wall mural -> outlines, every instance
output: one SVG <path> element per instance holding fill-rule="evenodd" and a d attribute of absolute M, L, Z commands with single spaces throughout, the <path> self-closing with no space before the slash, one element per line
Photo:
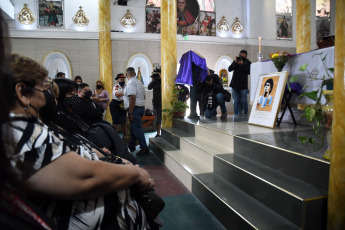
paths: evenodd
<path fill-rule="evenodd" d="M 215 5 L 214 0 L 177 0 L 177 33 L 184 36 L 189 35 L 216 36 L 216 22 Z M 161 0 L 147 0 L 146 9 L 146 33 L 160 33 L 160 12 Z"/>

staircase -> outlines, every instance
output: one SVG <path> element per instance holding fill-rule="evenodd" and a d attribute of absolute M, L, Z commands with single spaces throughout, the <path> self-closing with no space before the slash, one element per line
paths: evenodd
<path fill-rule="evenodd" d="M 149 146 L 152 151 L 227 229 L 326 229 L 329 163 L 291 151 L 230 134 L 191 123 L 185 120 L 173 119 L 173 128 L 163 128 L 161 138 L 151 138 Z"/>

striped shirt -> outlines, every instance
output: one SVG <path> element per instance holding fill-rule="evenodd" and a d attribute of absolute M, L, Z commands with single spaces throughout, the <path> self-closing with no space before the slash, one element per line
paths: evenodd
<path fill-rule="evenodd" d="M 51 200 L 37 199 L 33 198 L 31 201 L 43 211 L 60 226 L 64 226 L 69 229 L 105 229 L 112 225 L 112 229 L 127 229 L 127 222 L 131 225 L 131 229 L 137 229 L 139 230 L 146 229 L 146 220 L 142 208 L 130 196 L 128 190 L 122 190 L 117 193 L 113 193 L 105 196 L 91 199 L 67 202 L 67 207 L 65 202 Z M 11 160 L 12 165 L 24 181 L 42 168 L 60 157 L 64 154 L 73 151 L 85 158 L 91 160 L 99 160 L 96 154 L 87 145 L 76 145 L 70 142 L 60 135 L 53 132 L 39 120 L 35 119 L 26 119 L 17 115 L 11 114 L 12 120 L 7 126 L 11 131 L 12 136 L 5 140 L 7 145 L 7 151 Z M 129 221 L 122 221 L 126 219 L 125 209 L 129 215 Z M 66 217 L 66 213 L 70 214 L 68 218 L 61 218 L 61 213 Z M 112 212 L 120 209 L 117 215 Z M 112 214 L 106 213 L 106 209 Z M 111 219 L 106 217 L 111 215 Z M 16 143 L 12 145 L 9 143 Z"/>

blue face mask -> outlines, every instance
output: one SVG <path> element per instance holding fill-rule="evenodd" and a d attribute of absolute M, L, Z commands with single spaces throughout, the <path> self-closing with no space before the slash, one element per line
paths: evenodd
<path fill-rule="evenodd" d="M 122 88 L 125 84 L 124 80 L 123 82 L 119 82 L 119 84 Z"/>

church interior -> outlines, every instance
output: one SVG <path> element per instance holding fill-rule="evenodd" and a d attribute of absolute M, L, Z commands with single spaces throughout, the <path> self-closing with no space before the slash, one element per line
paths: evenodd
<path fill-rule="evenodd" d="M 0 10 L 7 24 L 11 53 L 24 55 L 43 65 L 48 71 L 48 77 L 54 81 L 58 72 L 64 72 L 65 78 L 73 80 L 79 75 L 92 91 L 96 90 L 97 81 L 102 81 L 112 100 L 113 88 L 119 83 L 115 78 L 120 73 L 126 73 L 127 67 L 134 67 L 137 77 L 145 87 L 145 109 L 152 110 L 153 91 L 148 89 L 152 73 L 157 67 L 161 68 L 162 88 L 162 131 L 156 136 L 155 126 L 149 120 L 142 121 L 149 154 L 137 155 L 139 147 L 133 152 L 137 163 L 150 173 L 155 182 L 155 192 L 165 201 L 165 206 L 158 216 L 162 224 L 161 229 L 241 229 L 345 229 L 345 139 L 345 115 L 345 1 L 341 0 L 100 0 L 1 0 Z M 213 70 L 220 78 L 223 89 L 231 93 L 231 100 L 225 103 L 227 119 L 221 119 L 221 106 L 216 107 L 216 118 L 190 117 L 193 112 L 202 115 L 200 109 L 193 102 L 194 78 L 200 77 L 194 63 L 190 70 L 193 84 L 176 80 L 185 78 L 186 56 L 190 51 L 205 61 L 201 71 Z M 248 113 L 236 112 L 233 89 L 230 85 L 235 72 L 228 69 L 244 49 L 247 53 L 246 58 L 251 62 L 245 99 L 248 106 Z M 187 102 L 188 108 L 181 117 L 173 117 L 173 113 L 163 112 L 172 108 L 174 83 L 182 83 L 189 87 L 191 97 Z M 272 97 L 270 102 L 262 102 L 261 97 L 266 97 L 265 87 L 268 78 L 273 79 L 269 93 Z M 108 108 L 103 119 L 112 124 L 112 117 Z M 179 16 L 182 4 L 185 14 Z M 284 60 L 282 66 L 278 67 L 278 61 Z M 321 121 L 315 119 L 322 115 Z M 328 81 L 333 84 L 328 88 Z"/>

